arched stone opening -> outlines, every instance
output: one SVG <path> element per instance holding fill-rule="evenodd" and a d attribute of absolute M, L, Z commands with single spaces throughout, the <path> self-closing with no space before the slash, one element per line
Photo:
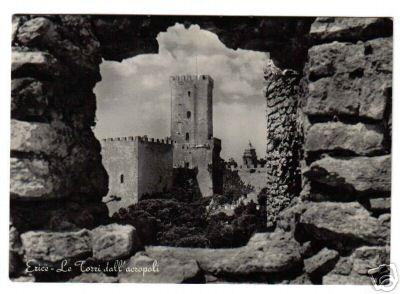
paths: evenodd
<path fill-rule="evenodd" d="M 201 28 L 216 33 L 223 43 L 234 49 L 241 48 L 269 52 L 273 62 L 283 70 L 287 68 L 299 75 L 306 58 L 307 46 L 306 37 L 313 18 L 268 18 L 256 17 L 245 20 L 241 17 L 145 16 L 79 16 L 75 15 L 53 16 L 31 16 L 14 16 L 13 49 L 13 105 L 12 114 L 14 131 L 21 130 L 24 135 L 28 136 L 33 132 L 32 140 L 42 139 L 46 146 L 28 146 L 20 144 L 12 150 L 12 203 L 30 203 L 33 197 L 35 205 L 52 203 L 59 208 L 61 202 L 72 200 L 81 203 L 96 203 L 107 193 L 107 176 L 101 164 L 99 152 L 100 147 L 91 130 L 95 122 L 96 101 L 92 90 L 96 82 L 100 81 L 99 66 L 102 59 L 120 61 L 125 58 L 140 54 L 157 52 L 158 45 L 155 39 L 159 32 L 178 22 L 188 25 L 199 24 Z M 26 171 L 26 176 L 37 180 L 36 185 L 28 185 L 17 176 L 22 170 Z M 273 127 L 272 121 L 268 120 L 266 129 Z M 278 157 L 287 156 L 283 150 Z M 54 137 L 48 138 L 50 132 L 54 132 Z M 296 89 L 290 94 L 295 96 Z M 293 117 L 293 123 L 297 120 Z"/>

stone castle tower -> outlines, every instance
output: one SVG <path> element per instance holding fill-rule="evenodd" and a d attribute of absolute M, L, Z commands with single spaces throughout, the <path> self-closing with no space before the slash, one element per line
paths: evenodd
<path fill-rule="evenodd" d="M 173 168 L 189 168 L 198 170 L 197 179 L 199 186 L 203 196 L 210 196 L 219 189 L 215 166 L 217 162 L 221 148 L 221 141 L 213 136 L 213 113 L 212 105 L 213 79 L 207 75 L 186 75 L 182 76 L 174 76 L 170 77 L 171 91 L 171 139 L 174 145 L 173 154 Z"/>

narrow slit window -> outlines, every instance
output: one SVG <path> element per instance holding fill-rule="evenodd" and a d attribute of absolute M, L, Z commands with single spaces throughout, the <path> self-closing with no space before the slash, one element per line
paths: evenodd
<path fill-rule="evenodd" d="M 186 133 L 186 137 L 185 135 L 186 138 L 186 141 L 189 141 L 189 133 Z"/>
<path fill-rule="evenodd" d="M 121 184 L 124 183 L 124 176 L 122 173 L 120 176 L 120 182 Z"/>
<path fill-rule="evenodd" d="M 188 97 L 191 97 L 191 91 L 188 91 Z"/>
<path fill-rule="evenodd" d="M 187 118 L 189 119 L 191 116 L 191 112 L 189 111 L 187 111 Z"/>

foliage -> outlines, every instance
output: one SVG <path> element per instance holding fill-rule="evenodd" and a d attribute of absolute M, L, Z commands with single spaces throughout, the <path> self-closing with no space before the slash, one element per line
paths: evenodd
<path fill-rule="evenodd" d="M 180 183 L 169 192 L 146 195 L 144 199 L 126 209 L 121 209 L 112 216 L 114 221 L 123 224 L 131 224 L 137 229 L 139 236 L 145 245 L 160 245 L 186 247 L 201 247 L 222 248 L 242 246 L 246 244 L 248 240 L 254 232 L 265 230 L 264 224 L 266 218 L 264 210 L 258 210 L 255 203 L 251 202 L 246 205 L 241 204 L 235 209 L 234 215 L 229 216 L 221 212 L 217 214 L 209 214 L 210 198 L 202 198 L 197 188 L 197 184 L 193 179 L 193 175 L 183 173 L 179 170 L 178 174 Z M 227 170 L 224 174 L 224 195 L 217 196 L 224 202 L 231 202 L 247 194 L 251 187 L 244 185 L 237 173 Z"/>
<path fill-rule="evenodd" d="M 217 197 L 216 201 L 220 204 L 230 204 L 235 202 L 242 197 L 246 195 L 255 189 L 250 185 L 246 185 L 241 179 L 237 171 L 233 171 L 229 169 L 225 169 L 223 176 L 223 197 Z"/>

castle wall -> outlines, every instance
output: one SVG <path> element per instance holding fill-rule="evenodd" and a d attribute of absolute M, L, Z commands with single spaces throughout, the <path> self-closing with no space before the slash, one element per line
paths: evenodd
<path fill-rule="evenodd" d="M 111 215 L 122 207 L 127 207 L 139 201 L 141 196 L 147 193 L 159 192 L 168 190 L 172 184 L 172 143 L 158 140 L 136 137 L 123 137 L 121 138 L 113 138 L 102 140 L 102 158 L 103 164 L 107 171 L 109 178 L 109 191 L 105 200 Z M 121 197 L 121 201 L 110 201 L 112 196 Z"/>
<path fill-rule="evenodd" d="M 138 180 L 139 176 L 138 145 L 138 140 L 126 140 L 123 138 L 112 138 L 101 141 L 102 149 L 102 162 L 109 176 L 109 190 L 107 196 L 105 197 L 105 201 L 111 200 L 111 196 L 121 197 L 121 201 L 112 201 L 106 203 L 109 210 L 110 215 L 117 211 L 122 207 L 127 207 L 137 202 L 138 200 Z M 123 176 L 123 183 L 121 183 L 121 176 Z"/>
<path fill-rule="evenodd" d="M 203 147 L 197 148 L 195 147 L 191 149 L 192 161 L 194 166 L 197 167 L 198 174 L 197 175 L 197 179 L 200 190 L 203 196 L 212 196 L 214 192 L 217 192 L 222 184 L 223 183 L 218 183 L 218 179 L 216 179 L 218 171 L 216 164 L 217 158 L 219 158 L 221 147 L 221 143 L 219 139 L 213 138 L 207 147 Z"/>
<path fill-rule="evenodd" d="M 262 167 L 261 165 L 253 165 L 248 167 L 246 166 L 241 166 L 238 168 L 231 168 L 231 170 L 235 170 L 237 171 L 239 176 L 243 182 L 247 185 L 251 185 L 254 189 L 252 193 L 250 194 L 255 194 L 256 197 L 260 191 L 267 186 L 265 179 L 267 175 L 267 168 L 266 166 Z"/>
<path fill-rule="evenodd" d="M 142 195 L 148 193 L 167 191 L 171 188 L 173 175 L 173 159 L 172 144 L 160 142 L 138 141 L 138 154 L 139 152 L 138 163 L 139 176 L 138 183 L 138 195 Z"/>

